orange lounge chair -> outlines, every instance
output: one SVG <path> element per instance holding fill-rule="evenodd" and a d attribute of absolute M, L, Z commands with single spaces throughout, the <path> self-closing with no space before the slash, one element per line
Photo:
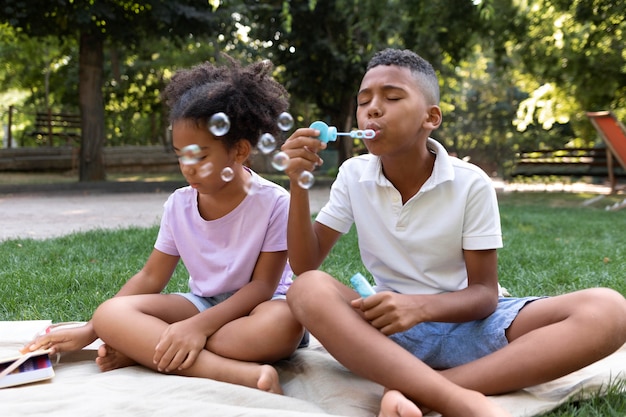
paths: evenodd
<path fill-rule="evenodd" d="M 622 123 L 618 120 L 612 112 L 608 111 L 602 111 L 600 112 L 586 112 L 586 115 L 590 120 L 592 124 L 596 129 L 607 146 L 607 165 L 612 194 L 616 191 L 616 180 L 613 171 L 613 157 L 626 170 L 626 129 Z"/>

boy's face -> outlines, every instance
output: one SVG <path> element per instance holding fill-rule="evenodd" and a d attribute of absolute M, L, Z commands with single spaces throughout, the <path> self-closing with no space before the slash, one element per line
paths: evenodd
<path fill-rule="evenodd" d="M 363 78 L 357 98 L 357 120 L 359 129 L 372 129 L 376 131 L 376 138 L 364 141 L 369 152 L 376 155 L 392 154 L 398 152 L 406 152 L 416 146 L 424 146 L 426 140 L 431 131 L 438 127 L 441 119 L 438 106 L 430 105 L 426 100 L 409 68 L 396 66 L 380 65 L 369 70 Z"/>

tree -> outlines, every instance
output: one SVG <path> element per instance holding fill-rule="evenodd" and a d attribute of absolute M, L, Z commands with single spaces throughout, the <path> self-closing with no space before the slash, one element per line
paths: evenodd
<path fill-rule="evenodd" d="M 621 118 L 626 117 L 626 70 L 624 58 L 626 51 L 626 3 L 622 1 L 606 0 L 535 0 L 523 3 L 525 7 L 520 6 L 520 11 L 525 17 L 523 35 L 516 38 L 515 42 L 509 44 L 509 53 L 519 58 L 524 69 L 539 82 L 536 91 L 537 100 L 528 101 L 521 115 L 524 120 L 522 128 L 535 120 L 550 127 L 555 120 L 571 120 L 576 126 L 580 136 L 590 138 L 595 137 L 595 132 L 584 115 L 584 111 L 612 110 Z"/>
<path fill-rule="evenodd" d="M 356 99 L 355 95 L 367 63 L 373 53 L 387 46 L 406 47 L 415 50 L 438 67 L 446 53 L 458 60 L 471 49 L 471 44 L 477 40 L 471 34 L 481 23 L 478 6 L 471 0 L 450 0 L 431 2 L 391 0 L 386 2 L 374 0 L 317 0 L 294 2 L 277 0 L 263 2 L 247 0 L 248 13 L 246 22 L 252 29 L 250 35 L 263 41 L 270 59 L 281 68 L 284 83 L 292 95 L 303 101 L 313 103 L 318 117 L 341 130 L 353 128 Z M 340 148 L 340 161 L 352 155 L 352 140 L 343 138 Z"/>
<path fill-rule="evenodd" d="M 67 38 L 77 39 L 79 44 L 79 58 L 77 63 L 79 70 L 79 107 L 82 119 L 82 137 L 79 171 L 79 181 L 96 181 L 106 179 L 102 150 L 105 140 L 104 125 L 104 103 L 102 94 L 105 45 L 122 45 L 126 48 L 131 48 L 144 40 L 164 36 L 181 39 L 192 34 L 219 33 L 228 19 L 221 19 L 216 10 L 218 2 L 199 2 L 191 0 L 152 0 L 141 2 L 128 0 L 0 0 L 0 22 L 5 22 L 31 37 L 44 37 L 52 35 L 62 39 Z"/>

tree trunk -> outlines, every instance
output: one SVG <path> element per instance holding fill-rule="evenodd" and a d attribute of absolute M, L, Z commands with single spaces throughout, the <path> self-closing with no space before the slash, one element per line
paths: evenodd
<path fill-rule="evenodd" d="M 355 103 L 354 96 L 350 95 L 342 99 L 341 111 L 337 115 L 334 125 L 337 126 L 338 130 L 343 132 L 347 132 L 356 127 L 354 114 L 355 110 Z M 338 152 L 338 165 L 340 165 L 347 159 L 351 158 L 353 153 L 353 143 L 354 139 L 348 136 L 340 136 L 337 146 Z"/>
<path fill-rule="evenodd" d="M 92 181 L 104 181 L 106 177 L 103 155 L 103 148 L 105 139 L 104 124 L 104 103 L 102 94 L 103 82 L 103 39 L 99 34 L 81 33 L 80 38 L 79 61 L 79 104 L 80 108 L 82 136 L 80 152 L 79 181 L 83 182 Z"/>

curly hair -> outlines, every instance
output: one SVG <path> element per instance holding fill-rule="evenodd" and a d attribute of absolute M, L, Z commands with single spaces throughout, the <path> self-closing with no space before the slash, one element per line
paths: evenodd
<path fill-rule="evenodd" d="M 239 140 L 246 139 L 255 147 L 261 134 L 266 133 L 277 135 L 279 131 L 277 120 L 279 115 L 288 109 L 289 95 L 285 88 L 271 77 L 273 65 L 267 60 L 254 63 L 244 67 L 231 57 L 223 54 L 224 58 L 228 61 L 228 65 L 219 66 L 206 62 L 191 68 L 176 71 L 163 93 L 163 97 L 170 110 L 169 119 L 170 123 L 185 119 L 194 121 L 199 126 L 208 126 L 208 121 L 215 113 L 224 112 L 230 120 L 230 129 L 226 135 L 218 137 L 228 148 L 233 147 Z"/>
<path fill-rule="evenodd" d="M 439 85 L 437 75 L 434 69 L 430 63 L 412 51 L 389 48 L 376 52 L 367 65 L 367 71 L 379 65 L 391 65 L 408 68 L 412 73 L 423 93 L 430 102 L 430 104 L 438 104 L 440 99 Z"/>

